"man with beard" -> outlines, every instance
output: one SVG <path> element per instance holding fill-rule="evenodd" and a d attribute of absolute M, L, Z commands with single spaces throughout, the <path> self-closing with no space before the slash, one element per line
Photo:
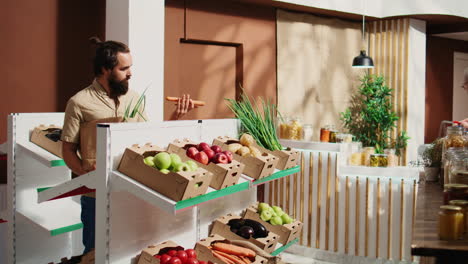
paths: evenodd
<path fill-rule="evenodd" d="M 62 134 L 63 148 L 63 158 L 67 165 L 75 175 L 82 175 L 95 169 L 95 159 L 85 163 L 77 154 L 80 146 L 80 129 L 82 125 L 91 121 L 124 116 L 125 109 L 130 105 L 130 109 L 133 109 L 140 96 L 128 88 L 128 82 L 131 77 L 132 58 L 129 49 L 125 44 L 115 41 L 108 41 L 102 42 L 95 38 L 89 39 L 97 45 L 95 57 L 93 62 L 95 78 L 91 85 L 80 91 L 69 100 L 66 107 Z M 81 196 L 81 218 L 83 225 L 83 242 L 85 249 L 83 255 L 89 252 L 94 248 L 95 236 L 95 192 Z M 171 119 L 178 119 L 195 107 L 188 95 L 184 95 L 178 102 L 176 110 Z M 135 121 L 139 122 L 146 121 L 146 115 L 141 108 L 142 116 L 137 116 Z M 69 263 L 78 263 L 80 256 L 72 259 Z"/>

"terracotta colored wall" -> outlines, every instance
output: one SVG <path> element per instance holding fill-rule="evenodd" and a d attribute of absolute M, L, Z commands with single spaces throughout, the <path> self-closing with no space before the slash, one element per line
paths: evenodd
<path fill-rule="evenodd" d="M 446 120 L 451 120 L 452 116 L 453 86 L 453 53 L 457 51 L 460 52 L 468 52 L 468 41 L 455 40 L 437 37 L 427 36 L 426 57 L 426 90 L 425 143 L 429 143 L 437 138 L 441 121 Z"/>
<path fill-rule="evenodd" d="M 189 119 L 223 118 L 232 116 L 225 103 L 224 97 L 234 98 L 240 75 L 243 79 L 243 86 L 249 95 L 256 96 L 265 96 L 276 102 L 276 34 L 275 29 L 276 17 L 274 8 L 227 1 L 201 0 L 186 0 L 186 26 L 184 31 L 184 1 L 176 0 L 166 0 L 165 53 L 165 96 L 177 96 L 183 93 L 190 93 L 193 98 L 207 101 L 207 106 L 198 109 L 185 117 Z M 184 32 L 189 39 L 195 39 L 243 44 L 243 55 L 234 47 L 210 45 L 201 45 L 181 43 L 180 39 L 184 37 Z M 173 104 L 165 102 L 165 119 L 169 118 L 174 108 Z"/>
<path fill-rule="evenodd" d="M 93 50 L 87 39 L 94 34 L 103 38 L 105 30 L 105 0 L 64 1 L 56 0 L 41 1 L 29 0 L 17 0 L 13 1 L 2 1 L 2 8 L 0 12 L 3 18 L 0 24 L 0 34 L 2 41 L 0 52 L 1 63 L 0 70 L 4 79 L 1 87 L 0 106 L 0 144 L 7 140 L 7 115 L 11 113 L 38 112 L 63 112 L 68 99 L 75 93 L 91 82 L 92 76 L 91 58 Z"/>

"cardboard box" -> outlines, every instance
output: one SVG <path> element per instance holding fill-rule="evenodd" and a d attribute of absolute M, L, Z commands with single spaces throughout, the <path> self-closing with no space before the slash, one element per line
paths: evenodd
<path fill-rule="evenodd" d="M 201 260 L 208 262 L 212 262 L 214 264 L 229 264 L 214 256 L 210 248 L 211 244 L 217 241 L 228 243 L 230 242 L 220 235 L 214 234 L 208 237 L 208 238 L 200 240 L 200 241 L 196 243 L 195 249 L 198 259 Z M 267 264 L 267 260 L 261 256 L 257 255 L 252 263 L 253 264 Z"/>
<path fill-rule="evenodd" d="M 259 204 L 257 203 L 247 208 L 244 214 L 243 218 L 254 220 L 259 222 L 265 226 L 269 231 L 273 232 L 279 236 L 278 242 L 284 245 L 299 237 L 302 231 L 303 223 L 297 220 L 292 223 L 283 225 L 273 225 L 261 219 L 257 209 Z"/>
<path fill-rule="evenodd" d="M 264 150 L 267 152 L 277 157 L 279 160 L 276 166 L 276 169 L 281 170 L 283 170 L 291 168 L 297 166 L 299 161 L 300 156 L 300 152 L 297 150 L 287 147 L 286 149 L 282 150 L 271 151 L 266 149 Z"/>
<path fill-rule="evenodd" d="M 152 189 L 166 196 L 175 201 L 183 200 L 195 197 L 199 195 L 205 194 L 212 179 L 213 174 L 206 170 L 200 167 L 196 171 L 176 172 L 171 172 L 167 174 L 162 173 L 157 169 L 149 166 L 144 163 L 143 159 L 148 156 L 153 156 L 160 152 L 165 150 L 157 146 L 149 144 L 143 146 L 135 145 L 126 149 L 117 170 Z"/>
<path fill-rule="evenodd" d="M 39 126 L 34 128 L 33 132 L 32 130 L 30 141 L 59 157 L 62 158 L 62 141 L 60 140 L 55 141 L 48 137 L 47 135 L 52 133 L 54 131 L 61 130 L 62 128 L 58 126 L 52 125 L 41 125 Z"/>
<path fill-rule="evenodd" d="M 238 161 L 234 160 L 228 164 L 216 164 L 211 162 L 207 165 L 200 163 L 196 161 L 199 166 L 213 173 L 213 178 L 209 186 L 217 190 L 231 186 L 237 184 L 238 181 L 245 168 L 245 165 Z M 183 161 L 193 160 L 186 155 L 186 150 L 190 147 L 198 145 L 196 143 L 187 139 L 182 140 L 176 140 L 168 146 L 168 150 L 174 153 L 179 154 Z"/>
<path fill-rule="evenodd" d="M 149 246 L 143 250 L 142 251 L 138 260 L 137 264 L 160 264 L 160 260 L 152 256 L 159 254 L 161 255 L 172 249 L 179 250 L 184 250 L 184 248 L 178 245 L 172 241 L 167 241 L 157 245 L 153 245 Z"/>
<path fill-rule="evenodd" d="M 241 156 L 233 152 L 234 159 L 246 165 L 243 173 L 248 176 L 255 179 L 260 179 L 269 176 L 274 173 L 276 167 L 278 162 L 278 158 L 267 152 L 262 148 L 258 149 L 263 153 L 261 157 L 245 156 Z M 240 141 L 236 139 L 225 136 L 221 136 L 214 139 L 213 144 L 218 145 L 224 150 L 229 150 L 228 145 L 234 143 L 240 143 Z"/>
<path fill-rule="evenodd" d="M 274 251 L 279 238 L 278 235 L 267 228 L 269 232 L 268 236 L 264 238 L 252 238 L 246 239 L 236 234 L 230 230 L 230 226 L 228 224 L 229 220 L 233 219 L 237 219 L 241 218 L 241 216 L 230 214 L 220 217 L 214 221 L 211 230 L 210 234 L 217 234 L 227 239 L 232 240 L 244 240 L 248 241 L 262 249 L 266 252 L 270 253 Z"/>

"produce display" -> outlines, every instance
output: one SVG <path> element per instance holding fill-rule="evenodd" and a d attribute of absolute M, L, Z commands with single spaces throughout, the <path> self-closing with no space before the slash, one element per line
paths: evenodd
<path fill-rule="evenodd" d="M 245 156 L 249 156 L 258 157 L 262 156 L 262 152 L 255 146 L 255 142 L 254 138 L 250 135 L 245 133 L 241 137 L 239 141 L 241 143 L 232 143 L 228 145 L 228 148 L 230 152 L 235 153 L 243 157 Z"/>
<path fill-rule="evenodd" d="M 295 221 L 294 220 L 294 219 L 284 212 L 281 207 L 275 206 L 270 206 L 269 204 L 265 203 L 259 203 L 258 208 L 258 212 L 262 220 L 269 223 L 273 225 L 280 225 L 289 224 Z"/>
<path fill-rule="evenodd" d="M 182 162 L 182 161 L 179 155 L 172 153 L 163 152 L 159 152 L 154 156 L 148 156 L 144 158 L 144 163 L 149 166 L 153 167 L 157 169 L 162 173 L 166 174 L 170 172 L 191 171 L 195 171 L 198 169 L 198 165 L 195 162 L 191 161 Z"/>
<path fill-rule="evenodd" d="M 207 262 L 200 260 L 197 259 L 197 255 L 194 249 L 179 250 L 173 249 L 169 249 L 171 250 L 168 250 L 164 253 L 155 254 L 153 257 L 160 260 L 160 264 L 207 264 Z"/>
<path fill-rule="evenodd" d="M 248 219 L 244 219 L 240 218 L 238 219 L 233 219 L 229 220 L 228 225 L 230 226 L 230 230 L 240 236 L 244 238 L 249 239 L 250 237 L 257 238 L 262 238 L 267 237 L 269 232 L 268 231 L 262 224 L 256 221 Z"/>
<path fill-rule="evenodd" d="M 222 164 L 228 164 L 232 162 L 233 156 L 231 151 L 223 151 L 220 146 L 214 145 L 210 146 L 208 143 L 202 142 L 196 146 L 192 146 L 186 149 L 186 154 L 187 156 L 207 166 L 211 162 L 217 164 L 221 163 Z"/>

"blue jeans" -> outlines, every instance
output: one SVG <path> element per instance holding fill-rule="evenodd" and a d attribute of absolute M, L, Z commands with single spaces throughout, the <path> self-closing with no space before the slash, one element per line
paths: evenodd
<path fill-rule="evenodd" d="M 82 207 L 81 216 L 81 220 L 83 224 L 82 241 L 85 248 L 83 254 L 85 254 L 90 251 L 95 247 L 95 211 L 96 213 L 95 207 L 96 199 L 91 197 L 81 196 L 81 209 Z"/>

